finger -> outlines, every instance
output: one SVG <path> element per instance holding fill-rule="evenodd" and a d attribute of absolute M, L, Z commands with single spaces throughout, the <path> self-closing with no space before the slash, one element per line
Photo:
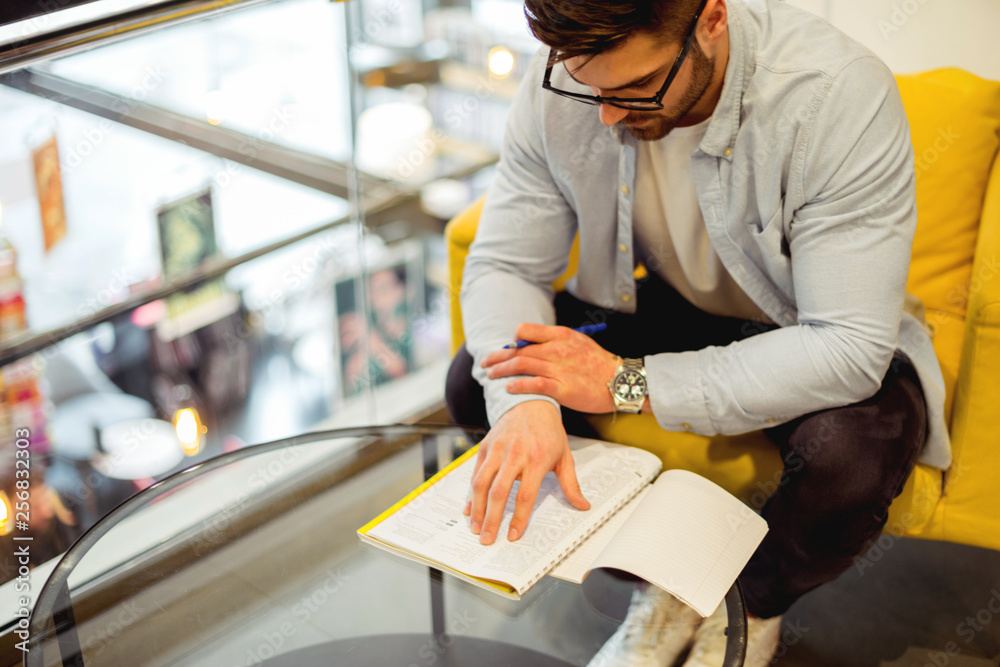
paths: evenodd
<path fill-rule="evenodd" d="M 518 326 L 515 334 L 518 340 L 525 340 L 536 343 L 540 343 L 565 337 L 571 330 L 566 327 L 545 325 L 530 323 L 523 323 Z"/>
<path fill-rule="evenodd" d="M 484 452 L 486 448 L 481 441 L 477 450 L 473 472 L 473 479 L 478 470 L 485 456 Z M 472 497 L 471 482 L 469 492 L 467 495 L 467 501 L 462 513 L 466 516 L 470 516 L 472 504 Z"/>
<path fill-rule="evenodd" d="M 524 355 L 497 364 L 489 368 L 487 374 L 491 378 L 498 378 L 519 375 L 542 376 L 550 377 L 554 376 L 555 368 L 551 362 L 535 357 Z"/>
<path fill-rule="evenodd" d="M 500 466 L 499 462 L 492 457 L 487 456 L 472 477 L 472 496 L 470 512 L 470 526 L 473 534 L 480 534 L 488 504 L 488 496 Z"/>
<path fill-rule="evenodd" d="M 534 344 L 522 348 L 497 350 L 488 354 L 480 363 L 480 367 L 487 368 L 494 367 L 500 364 L 521 358 L 528 358 L 532 357 L 542 359 L 550 359 L 553 353 L 548 346 L 540 344 Z"/>
<path fill-rule="evenodd" d="M 487 459 L 488 453 L 490 449 L 489 445 L 484 441 L 479 444 L 476 456 L 472 476 L 470 482 L 470 488 L 466 508 L 464 512 L 465 516 L 471 516 L 473 502 L 475 498 L 475 494 L 472 488 L 471 481 L 476 479 L 476 475 L 478 474 L 480 469 Z"/>
<path fill-rule="evenodd" d="M 490 353 L 480 362 L 480 366 L 484 368 L 488 368 L 493 365 L 510 359 L 516 355 L 518 351 L 517 349 L 500 349 Z"/>
<path fill-rule="evenodd" d="M 583 495 L 579 485 L 575 471 L 575 465 L 570 451 L 567 447 L 562 458 L 556 468 L 555 472 L 561 488 L 567 499 L 573 506 L 581 510 L 586 510 L 590 509 L 590 503 Z"/>
<path fill-rule="evenodd" d="M 561 386 L 559 382 L 551 378 L 545 377 L 530 377 L 526 378 L 520 378 L 508 381 L 505 386 L 508 393 L 515 394 L 539 394 L 551 397 L 559 401 L 562 395 Z"/>
<path fill-rule="evenodd" d="M 540 487 L 546 471 L 526 471 L 522 477 L 516 496 L 515 509 L 508 532 L 508 540 L 514 541 L 524 534 L 526 528 L 535 504 Z"/>
<path fill-rule="evenodd" d="M 488 494 L 488 504 L 480 535 L 480 542 L 485 545 L 493 544 L 499 528 L 517 474 L 502 468 L 495 477 Z"/>
<path fill-rule="evenodd" d="M 479 443 L 476 455 L 476 460 L 473 471 L 473 476 L 475 475 L 486 460 L 491 449 L 491 447 L 485 440 Z"/>

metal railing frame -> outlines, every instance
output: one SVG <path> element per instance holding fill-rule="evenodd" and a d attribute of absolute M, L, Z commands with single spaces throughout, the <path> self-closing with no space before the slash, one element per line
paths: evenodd
<path fill-rule="evenodd" d="M 351 214 L 234 258 L 219 259 L 170 281 L 50 331 L 23 334 L 0 345 L 0 367 L 55 345 L 66 339 L 145 304 L 221 276 L 232 268 L 359 218 L 372 227 L 406 217 L 427 218 L 419 209 L 419 192 L 367 174 L 352 173 L 351 165 L 255 138 L 193 118 L 50 73 L 26 68 L 31 64 L 101 46 L 156 30 L 277 0 L 166 0 L 154 4 L 28 37 L 20 41 L 0 44 L 0 84 L 145 131 L 347 200 L 354 185 L 364 193 Z M 485 151 L 468 166 L 449 173 L 448 178 L 463 178 L 496 162 L 497 156 Z M 242 150 L 249 142 L 255 147 L 253 152 Z"/>
<path fill-rule="evenodd" d="M 73 54 L 171 26 L 221 15 L 241 8 L 264 4 L 276 0 L 163 0 L 154 3 L 48 31 L 42 31 L 28 35 L 21 39 L 0 44 L 0 74 L 16 70 L 54 58 Z"/>

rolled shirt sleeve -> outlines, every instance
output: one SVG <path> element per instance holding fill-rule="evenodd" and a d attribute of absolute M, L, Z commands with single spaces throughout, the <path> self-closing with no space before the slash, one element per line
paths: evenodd
<path fill-rule="evenodd" d="M 554 399 L 540 395 L 507 393 L 505 385 L 511 378 L 490 380 L 478 363 L 489 353 L 514 340 L 517 326 L 524 321 L 550 325 L 555 323 L 552 282 L 566 270 L 569 253 L 577 227 L 576 215 L 560 192 L 551 175 L 539 126 L 543 103 L 533 88 L 539 86 L 541 57 L 536 57 L 516 95 L 509 113 L 496 176 L 489 189 L 475 238 L 466 261 L 460 295 L 467 349 L 475 360 L 473 375 L 484 388 L 489 421 L 494 425 L 502 414 L 521 402 L 542 399 L 557 405 Z"/>

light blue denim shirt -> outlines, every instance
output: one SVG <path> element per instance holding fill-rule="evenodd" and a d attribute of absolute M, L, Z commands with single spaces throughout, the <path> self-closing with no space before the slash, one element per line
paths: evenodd
<path fill-rule="evenodd" d="M 729 0 L 730 55 L 721 97 L 690 165 L 709 238 L 726 269 L 743 290 L 780 328 L 720 347 L 645 356 L 651 407 L 662 429 L 734 434 L 765 428 L 814 411 L 855 403 L 876 393 L 897 348 L 916 366 L 928 408 L 928 439 L 919 461 L 945 469 L 951 460 L 944 416 L 944 382 L 929 336 L 917 320 L 902 310 L 916 219 L 914 159 L 907 120 L 892 73 L 874 54 L 812 15 L 777 0 Z M 602 308 L 634 313 L 637 303 L 632 217 L 637 143 L 626 131 L 601 125 L 597 109 L 542 90 L 546 49 L 535 55 L 510 111 L 500 161 L 465 268 L 461 300 L 468 349 L 475 359 L 475 378 L 484 386 L 491 423 L 519 402 L 546 397 L 508 394 L 504 379 L 489 380 L 477 362 L 512 339 L 519 322 L 554 323 L 552 281 L 564 272 L 574 235 L 580 236 L 580 270 L 566 289 L 593 305 L 596 322 Z M 590 93 L 559 66 L 553 69 L 553 86 Z"/>

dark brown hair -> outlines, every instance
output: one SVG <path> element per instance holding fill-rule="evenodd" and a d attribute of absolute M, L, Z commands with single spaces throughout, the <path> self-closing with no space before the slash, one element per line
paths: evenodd
<path fill-rule="evenodd" d="M 530 30 L 544 44 L 553 49 L 555 62 L 582 55 L 595 55 L 615 48 L 632 35 L 641 32 L 651 34 L 667 42 L 679 43 L 684 39 L 700 0 L 526 0 L 524 9 Z"/>

